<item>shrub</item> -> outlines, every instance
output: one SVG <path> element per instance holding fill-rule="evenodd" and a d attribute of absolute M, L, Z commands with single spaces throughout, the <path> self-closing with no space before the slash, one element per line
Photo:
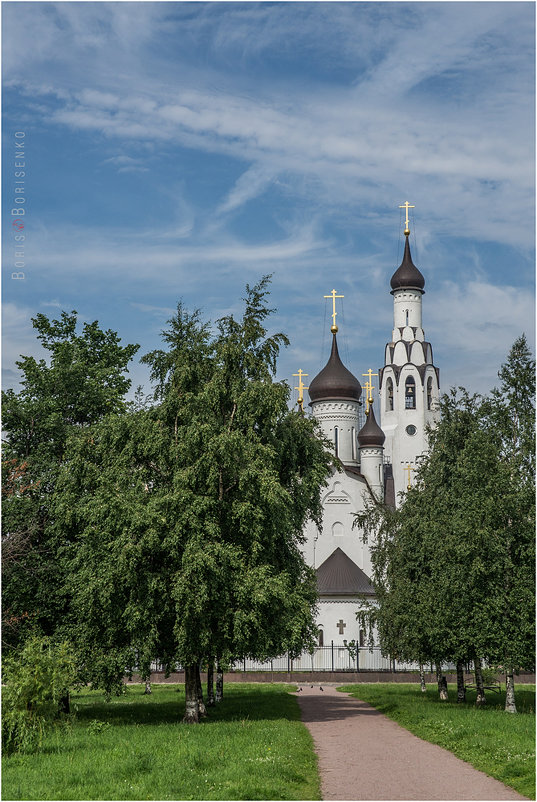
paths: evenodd
<path fill-rule="evenodd" d="M 34 636 L 26 642 L 19 654 L 5 659 L 3 667 L 3 679 L 5 687 L 2 697 L 2 745 L 6 753 L 35 750 L 40 746 L 45 730 L 57 719 L 62 717 L 58 707 L 65 699 L 75 680 L 75 661 L 67 643 L 54 644 L 47 638 Z"/>

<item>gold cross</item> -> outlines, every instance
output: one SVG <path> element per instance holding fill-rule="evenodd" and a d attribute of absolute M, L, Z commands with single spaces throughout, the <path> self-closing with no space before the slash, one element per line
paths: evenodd
<path fill-rule="evenodd" d="M 411 490 L 411 471 L 415 470 L 408 462 L 404 469 L 408 474 L 408 477 L 407 490 Z"/>
<path fill-rule="evenodd" d="M 404 234 L 406 235 L 410 234 L 409 224 L 408 211 L 409 208 L 415 208 L 415 206 L 414 205 L 410 205 L 408 201 L 406 201 L 405 204 L 399 206 L 399 208 L 405 208 L 406 210 L 406 217 Z"/>
<path fill-rule="evenodd" d="M 325 295 L 324 298 L 332 298 L 333 302 L 333 311 L 332 315 L 333 321 L 331 328 L 331 333 L 337 333 L 338 329 L 335 321 L 336 319 L 336 303 L 335 298 L 344 298 L 344 295 L 336 295 L 336 291 L 337 290 L 333 289 L 330 295 Z"/>
<path fill-rule="evenodd" d="M 302 378 L 303 376 L 307 376 L 310 374 L 305 374 L 300 368 L 298 373 L 293 375 L 299 377 L 299 386 L 293 388 L 299 390 L 299 396 L 297 402 L 299 406 L 302 413 L 303 413 L 303 389 L 309 389 L 307 386 L 303 385 Z"/>
<path fill-rule="evenodd" d="M 368 377 L 368 382 L 367 380 L 365 384 L 366 392 L 366 415 L 369 411 L 369 407 L 373 402 L 372 391 L 374 388 L 372 384 L 372 376 L 378 376 L 378 374 L 374 373 L 370 367 L 367 372 L 361 375 Z"/>

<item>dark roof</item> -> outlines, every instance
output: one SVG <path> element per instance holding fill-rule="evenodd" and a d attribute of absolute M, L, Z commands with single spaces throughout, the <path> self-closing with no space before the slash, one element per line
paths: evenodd
<path fill-rule="evenodd" d="M 365 573 L 338 547 L 321 565 L 317 570 L 317 588 L 319 595 L 350 595 L 355 596 L 359 594 L 374 595 L 374 589 Z"/>
<path fill-rule="evenodd" d="M 384 484 L 385 490 L 384 501 L 385 505 L 391 509 L 395 509 L 396 506 L 395 501 L 395 493 L 392 464 L 384 464 Z"/>
<path fill-rule="evenodd" d="M 309 391 L 310 403 L 321 400 L 337 399 L 358 401 L 361 395 L 361 386 L 359 380 L 342 364 L 338 351 L 336 335 L 334 332 L 333 337 L 331 355 L 326 365 L 309 384 Z"/>
<path fill-rule="evenodd" d="M 424 277 L 412 261 L 410 250 L 409 238 L 406 234 L 404 256 L 401 264 L 393 275 L 390 283 L 393 291 L 404 288 L 413 289 L 417 289 L 423 292 L 425 281 Z"/>
<path fill-rule="evenodd" d="M 358 442 L 360 447 L 375 446 L 383 446 L 385 439 L 384 433 L 377 423 L 374 414 L 373 406 L 370 407 L 366 417 L 366 422 L 358 434 Z"/>

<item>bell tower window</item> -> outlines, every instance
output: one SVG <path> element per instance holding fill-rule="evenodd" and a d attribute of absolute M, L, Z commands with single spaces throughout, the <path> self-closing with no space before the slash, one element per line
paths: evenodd
<path fill-rule="evenodd" d="M 394 407 L 393 386 L 393 382 L 390 377 L 387 381 L 387 388 L 386 407 L 387 411 L 393 411 Z"/>
<path fill-rule="evenodd" d="M 338 454 L 339 446 L 339 431 L 338 426 L 334 427 L 334 437 L 335 453 L 336 457 L 340 455 Z"/>
<path fill-rule="evenodd" d="M 427 409 L 431 411 L 432 405 L 432 377 L 429 377 L 427 381 Z"/>
<path fill-rule="evenodd" d="M 405 409 L 416 409 L 416 389 L 414 377 L 410 376 L 406 379 L 405 386 Z"/>

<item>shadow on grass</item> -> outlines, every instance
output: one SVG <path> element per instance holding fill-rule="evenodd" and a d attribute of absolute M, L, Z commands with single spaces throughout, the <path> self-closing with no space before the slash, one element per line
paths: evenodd
<path fill-rule="evenodd" d="M 83 693 L 72 697 L 78 721 L 88 723 L 93 720 L 105 722 L 113 726 L 177 724 L 182 721 L 185 709 L 184 693 L 176 693 L 178 689 L 168 686 L 164 688 L 155 688 L 149 698 L 141 692 L 129 690 L 126 698 L 115 697 L 108 703 L 100 696 L 96 695 L 91 699 L 88 694 Z M 240 686 L 225 689 L 223 701 L 208 710 L 208 717 L 202 720 L 203 724 L 248 720 L 253 721 L 286 719 L 291 720 L 300 720 L 300 714 L 296 700 L 284 689 L 245 688 Z M 175 691 L 176 699 L 169 699 Z"/>

